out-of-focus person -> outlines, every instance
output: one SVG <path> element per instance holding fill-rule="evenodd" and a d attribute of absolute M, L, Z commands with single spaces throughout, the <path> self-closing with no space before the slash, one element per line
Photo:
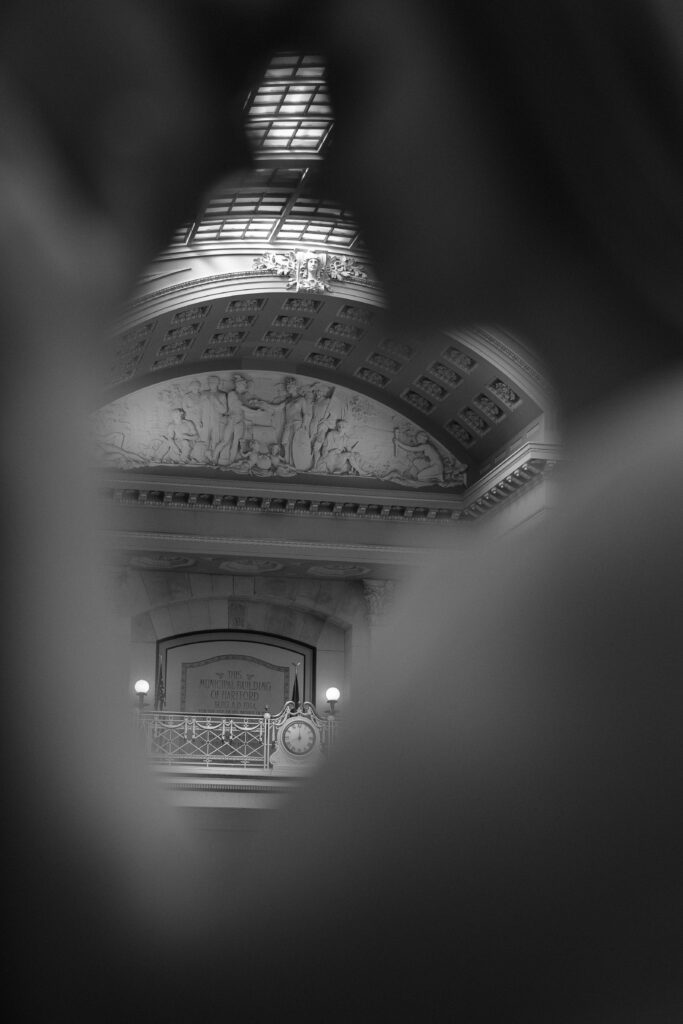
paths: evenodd
<path fill-rule="evenodd" d="M 72 1019 L 240 1020 L 428 1021 L 676 1022 L 681 1011 L 681 694 L 677 642 L 683 572 L 681 325 L 683 40 L 678 3 L 659 1 L 519 3 L 352 0 L 345 4 L 293 4 L 261 13 L 269 38 L 247 30 L 243 6 L 217 3 L 197 7 L 195 29 L 219 15 L 257 62 L 270 48 L 315 45 L 328 59 L 337 133 L 326 180 L 355 210 L 382 277 L 396 331 L 460 321 L 498 321 L 538 345 L 561 393 L 570 466 L 560 480 L 557 512 L 538 533 L 441 557 L 414 581 L 396 611 L 387 646 L 377 651 L 373 686 L 349 719 L 335 758 L 249 848 L 204 854 L 172 828 L 135 755 L 112 684 L 121 652 L 100 603 L 82 445 L 82 417 L 94 393 L 86 372 L 88 350 L 159 240 L 158 231 L 231 155 L 242 161 L 239 126 L 226 133 L 226 152 L 192 163 L 168 159 L 175 131 L 191 141 L 251 72 L 246 65 L 228 82 L 201 71 L 201 57 L 156 4 L 110 5 L 116 32 L 95 5 L 60 4 L 90 25 L 87 52 L 57 76 L 71 91 L 36 89 L 23 69 L 33 41 L 15 4 L 11 52 L 3 45 L 3 307 L 8 314 L 6 480 L 9 492 L 28 477 L 50 496 L 49 515 L 34 503 L 9 511 L 6 576 L 13 584 L 6 676 L 12 714 L 26 722 L 27 745 L 10 750 L 16 812 L 13 910 L 21 928 L 18 1019 L 43 1019 L 47 1007 L 65 1007 Z M 142 111 L 174 111 L 170 124 L 150 113 L 132 132 L 126 89 L 132 59 L 144 82 Z M 85 733 L 83 753 L 58 757 L 55 736 Z M 101 79 L 103 53 L 120 77 Z M 87 133 L 80 149 L 70 134 L 78 124 Z M 39 52 L 57 63 L 49 35 Z M 33 412 L 24 414 L 29 379 Z"/>

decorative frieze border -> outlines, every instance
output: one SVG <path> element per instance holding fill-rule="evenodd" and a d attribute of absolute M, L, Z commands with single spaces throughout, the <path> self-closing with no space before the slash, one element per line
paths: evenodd
<path fill-rule="evenodd" d="M 211 488 L 205 483 L 189 484 L 185 481 L 164 480 L 139 482 L 117 478 L 104 478 L 97 488 L 100 500 L 118 505 L 220 513 L 278 514 L 297 517 L 410 523 L 448 527 L 458 523 L 474 521 L 539 481 L 552 471 L 560 457 L 559 447 L 552 445 L 527 445 L 470 488 L 465 495 L 446 504 L 433 497 L 414 498 L 409 503 L 400 495 L 372 495 L 366 498 L 357 492 L 346 495 L 279 493 L 243 488 Z"/>
<path fill-rule="evenodd" d="M 218 493 L 202 488 L 144 486 L 140 487 L 105 484 L 98 488 L 98 496 L 105 502 L 128 506 L 165 508 L 220 513 L 240 512 L 282 514 L 303 517 L 311 517 L 420 523 L 424 522 L 450 526 L 462 516 L 462 509 L 458 507 L 431 507 L 408 505 L 397 502 L 326 500 L 308 497 L 284 497 L 258 493 Z"/>

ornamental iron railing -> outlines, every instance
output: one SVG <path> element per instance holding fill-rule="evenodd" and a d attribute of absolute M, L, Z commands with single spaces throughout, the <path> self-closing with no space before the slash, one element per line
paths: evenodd
<path fill-rule="evenodd" d="M 156 765 L 191 765 L 225 769 L 233 774 L 235 770 L 286 771 L 286 763 L 277 762 L 276 752 L 283 750 L 281 735 L 292 718 L 304 718 L 313 726 L 318 738 L 315 753 L 327 753 L 334 742 L 337 722 L 333 715 L 320 719 L 311 703 L 305 702 L 297 708 L 293 701 L 288 701 L 277 715 L 265 714 L 261 716 L 226 716 L 211 714 L 189 714 L 169 712 L 138 712 L 136 717 L 143 734 L 146 754 L 149 761 Z M 305 758 L 292 762 L 292 767 L 298 770 L 307 767 Z"/>

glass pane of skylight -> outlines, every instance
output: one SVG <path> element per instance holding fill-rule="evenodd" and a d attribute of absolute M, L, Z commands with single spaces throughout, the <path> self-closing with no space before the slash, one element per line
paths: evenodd
<path fill-rule="evenodd" d="M 282 105 L 280 112 L 284 115 L 289 117 L 303 115 L 307 113 L 308 103 L 289 103 L 289 102 Z"/>
<path fill-rule="evenodd" d="M 268 138 L 274 138 L 287 139 L 291 138 L 298 128 L 297 122 L 274 122 L 268 131 Z"/>
<path fill-rule="evenodd" d="M 322 78 L 324 75 L 324 69 L 323 65 L 319 64 L 318 65 L 306 66 L 300 66 L 295 73 L 297 79 L 306 78 Z"/>

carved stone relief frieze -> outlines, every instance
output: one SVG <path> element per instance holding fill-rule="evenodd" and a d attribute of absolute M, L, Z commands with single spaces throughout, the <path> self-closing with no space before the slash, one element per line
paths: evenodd
<path fill-rule="evenodd" d="M 163 381 L 123 397 L 100 409 L 92 418 L 96 463 L 105 467 L 128 469 L 175 466 L 208 468 L 239 476 L 264 477 L 307 477 L 313 475 L 351 480 L 362 478 L 386 485 L 410 488 L 465 488 L 468 469 L 435 439 L 398 412 L 367 396 L 313 377 L 282 374 L 270 370 L 221 374 L 210 372 Z"/>

